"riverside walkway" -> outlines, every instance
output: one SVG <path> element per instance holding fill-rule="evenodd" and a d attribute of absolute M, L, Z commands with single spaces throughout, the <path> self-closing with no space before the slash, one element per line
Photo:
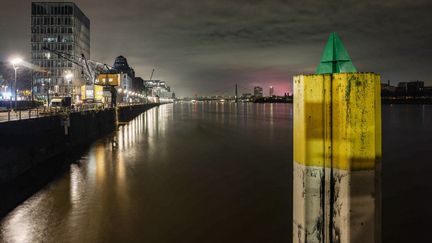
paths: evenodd
<path fill-rule="evenodd" d="M 17 110 L 0 111 L 0 123 L 4 122 L 22 120 L 27 119 L 31 119 L 48 116 L 53 116 L 66 113 L 64 112 L 69 112 L 74 113 L 72 112 L 94 111 L 98 111 L 106 109 L 111 108 L 111 106 L 92 106 L 86 105 L 88 106 L 81 106 L 70 109 L 59 108 L 55 108 L 41 107 L 31 109 Z M 117 107 L 121 107 L 146 104 L 148 103 L 129 103 L 127 104 L 118 104 Z"/>

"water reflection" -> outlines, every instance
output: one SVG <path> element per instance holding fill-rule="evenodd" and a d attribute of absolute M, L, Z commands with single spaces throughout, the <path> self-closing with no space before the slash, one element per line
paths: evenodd
<path fill-rule="evenodd" d="M 289 190 L 290 146 L 291 110 L 289 105 L 265 105 L 222 103 L 183 103 L 185 104 L 165 105 L 147 111 L 109 136 L 94 143 L 81 159 L 72 164 L 69 171 L 11 212 L 0 223 L 0 242 L 177 242 L 181 238 L 186 242 L 225 242 L 233 237 L 247 242 L 288 241 L 290 234 L 290 195 Z M 279 209 L 269 211 L 268 207 Z"/>

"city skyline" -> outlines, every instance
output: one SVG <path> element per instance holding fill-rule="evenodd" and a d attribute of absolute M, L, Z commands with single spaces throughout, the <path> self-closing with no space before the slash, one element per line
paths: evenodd
<path fill-rule="evenodd" d="M 151 70 L 155 68 L 155 79 L 168 80 L 178 96 L 211 95 L 213 91 L 236 83 L 249 89 L 239 92 L 248 92 L 255 86 L 275 86 L 275 94 L 282 94 L 287 91 L 291 92 L 292 75 L 303 73 L 314 73 L 329 33 L 335 31 L 339 33 L 359 71 L 373 71 L 381 74 L 382 81 L 391 80 L 394 85 L 400 81 L 423 80 L 428 85 L 432 85 L 432 78 L 429 73 L 428 61 L 432 56 L 432 49 L 427 44 L 431 37 L 431 19 L 426 17 L 432 8 L 432 3 L 425 1 L 412 2 L 399 0 L 388 3 L 361 2 L 350 1 L 345 4 L 332 4 L 272 1 L 241 1 L 237 2 L 187 1 L 180 3 L 171 3 L 167 1 L 143 1 L 131 0 L 120 3 L 116 1 L 88 1 L 78 0 L 74 2 L 84 11 L 91 21 L 91 58 L 109 64 L 115 57 L 122 55 L 126 57 L 139 75 L 146 79 L 150 76 Z M 18 0 L 3 3 L 2 12 L 0 16 L 0 31 L 7 34 L 2 36 L 0 43 L 0 59 L 5 62 L 12 56 L 18 54 L 30 60 L 30 21 L 31 0 Z M 415 21 L 420 18 L 425 21 Z"/>

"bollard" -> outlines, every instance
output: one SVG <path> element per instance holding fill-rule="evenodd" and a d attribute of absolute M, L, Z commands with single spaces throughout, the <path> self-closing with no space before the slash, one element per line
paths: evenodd
<path fill-rule="evenodd" d="M 293 179 L 293 242 L 342 243 L 361 242 L 376 243 L 381 242 L 381 190 L 380 183 L 381 149 L 381 115 L 380 76 L 373 73 L 357 73 L 339 37 L 333 32 L 328 41 L 316 75 L 300 75 L 294 77 L 294 148 Z"/>

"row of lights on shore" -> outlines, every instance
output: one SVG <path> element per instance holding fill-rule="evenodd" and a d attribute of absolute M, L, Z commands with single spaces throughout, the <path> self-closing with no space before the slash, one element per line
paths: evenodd
<path fill-rule="evenodd" d="M 123 94 L 128 95 L 134 97 L 145 98 L 145 95 L 130 91 L 119 88 L 118 90 L 119 94 Z M 20 58 L 14 58 L 10 60 L 10 62 L 13 66 L 16 72 L 17 68 L 18 70 L 18 65 L 22 63 L 24 61 Z M 73 77 L 73 73 L 69 72 L 68 71 L 65 75 L 65 78 L 69 81 L 71 81 Z M 15 78 L 15 83 L 16 81 L 16 76 Z"/>
<path fill-rule="evenodd" d="M 120 88 L 119 87 L 118 92 L 119 94 L 123 94 L 135 97 L 145 98 L 146 97 L 142 94 L 141 94 L 134 92 L 126 90 L 124 90 Z"/>

